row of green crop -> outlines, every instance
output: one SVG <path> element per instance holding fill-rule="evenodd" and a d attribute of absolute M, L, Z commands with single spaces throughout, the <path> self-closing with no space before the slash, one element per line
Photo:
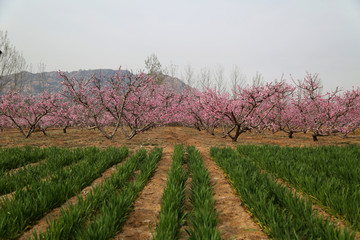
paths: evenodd
<path fill-rule="evenodd" d="M 334 225 L 325 220 L 312 210 L 312 205 L 310 201 L 302 198 L 292 192 L 292 190 L 278 184 L 267 173 L 261 173 L 258 166 L 248 159 L 243 157 L 232 149 L 226 148 L 221 149 L 217 148 L 211 148 L 211 155 L 215 161 L 223 170 L 230 179 L 233 186 L 239 194 L 251 213 L 257 218 L 260 224 L 271 237 L 277 239 L 354 239 L 354 233 L 350 234 L 350 229 L 336 229 Z"/>
<path fill-rule="evenodd" d="M 217 228 L 218 221 L 218 215 L 214 208 L 215 201 L 213 195 L 213 186 L 211 185 L 210 178 L 208 171 L 204 165 L 200 154 L 193 146 L 187 148 L 187 161 L 189 168 L 191 176 L 191 180 L 190 201 L 192 209 L 191 213 L 189 217 L 190 221 L 190 229 L 187 231 L 189 235 L 189 239 L 193 239 L 195 240 L 200 239 L 215 240 L 220 239 L 220 233 Z"/>
<path fill-rule="evenodd" d="M 122 161 L 128 154 L 128 149 L 124 147 L 121 149 L 110 148 L 104 151 L 94 150 L 93 154 L 87 154 L 84 159 L 68 168 L 65 168 L 57 172 L 45 181 L 34 182 L 31 186 L 25 189 L 19 189 L 12 197 L 1 200 L 0 207 L 0 239 L 13 239 L 19 236 L 37 220 L 50 210 L 61 205 L 68 199 L 81 191 L 86 186 L 101 175 L 101 173 L 111 166 Z"/>
<path fill-rule="evenodd" d="M 50 148 L 46 150 L 46 161 L 42 162 L 39 164 L 30 166 L 28 165 L 21 169 L 15 172 L 6 172 L 0 175 L 0 195 L 10 193 L 24 187 L 25 186 L 29 187 L 35 182 L 41 181 L 41 180 L 68 165 L 73 164 L 79 161 L 87 154 L 93 154 L 94 149 L 74 149 L 74 150 L 55 148 Z"/>
<path fill-rule="evenodd" d="M 185 211 L 184 207 L 185 203 L 185 193 L 186 181 L 188 177 L 188 171 L 183 168 L 184 159 L 185 151 L 183 145 L 175 145 L 173 154 L 172 158 L 173 160 L 170 171 L 169 171 L 166 183 L 166 187 L 164 188 L 159 219 L 159 221 L 156 225 L 156 231 L 154 239 L 164 240 L 173 239 L 178 239 L 180 234 L 180 230 L 183 225 L 185 221 Z"/>
<path fill-rule="evenodd" d="M 180 229 L 187 220 L 190 226 L 186 230 L 190 239 L 220 239 L 220 233 L 217 229 L 218 217 L 217 213 L 214 208 L 215 201 L 213 195 L 213 187 L 210 182 L 210 177 L 199 153 L 194 146 L 187 147 L 187 155 L 185 160 L 185 148 L 181 145 L 174 146 L 173 162 L 171 168 L 168 174 L 166 185 L 163 194 L 159 221 L 156 225 L 156 232 L 153 239 L 178 239 L 180 234 Z M 191 174 L 190 200 L 191 210 L 187 218 L 185 212 L 185 191 L 186 183 L 189 173 Z M 184 161 L 188 163 L 189 171 L 184 168 Z"/>
<path fill-rule="evenodd" d="M 286 147 L 263 145 L 265 146 L 255 146 L 250 145 L 246 146 L 242 146 L 237 150 L 246 155 L 251 155 L 258 156 L 258 153 L 264 151 L 262 155 L 267 155 L 277 160 L 275 161 L 285 162 L 291 164 L 300 164 L 309 169 L 314 173 L 318 173 L 328 178 L 336 178 L 344 185 L 352 186 L 357 185 L 357 188 L 360 184 L 360 147 L 355 145 L 345 146 L 336 146 L 308 147 Z"/>
<path fill-rule="evenodd" d="M 336 146 L 316 148 L 290 148 L 270 146 L 242 146 L 238 148 L 239 152 L 258 164 L 262 168 L 282 179 L 290 183 L 299 190 L 309 194 L 319 203 L 328 208 L 330 212 L 344 218 L 355 228 L 360 231 L 360 148 L 356 146 L 344 147 L 336 147 Z"/>
<path fill-rule="evenodd" d="M 162 151 L 161 149 L 157 149 L 150 153 L 148 158 L 145 163 L 140 165 L 140 173 L 135 176 L 135 181 L 131 181 L 121 193 L 112 195 L 105 206 L 104 204 L 100 211 L 102 215 L 99 215 L 90 223 L 86 227 L 76 238 L 81 239 L 108 239 L 116 235 L 121 229 L 121 227 L 127 219 L 127 215 L 141 191 L 156 170 L 157 164 L 161 157 Z"/>
<path fill-rule="evenodd" d="M 0 148 L 0 174 L 5 171 L 20 167 L 25 165 L 29 163 L 32 163 L 37 162 L 45 158 L 46 154 L 46 150 L 38 148 L 28 147 L 29 146 L 22 148 Z"/>
<path fill-rule="evenodd" d="M 146 156 L 146 151 L 142 150 L 130 157 L 125 163 L 118 167 L 116 172 L 109 178 L 105 180 L 103 184 L 94 187 L 91 192 L 88 193 L 84 199 L 79 194 L 77 203 L 61 209 L 61 216 L 56 219 L 51 219 L 49 228 L 44 232 L 38 235 L 35 231 L 34 236 L 35 239 L 69 239 L 77 234 L 82 228 L 84 223 L 92 217 L 112 194 L 117 194 L 117 192 L 125 187 L 128 182 L 128 179 L 133 175 L 139 164 L 145 160 Z"/>
<path fill-rule="evenodd" d="M 162 150 L 157 148 L 150 152 L 148 158 L 146 155 L 146 150 L 140 150 L 117 169 L 117 171 L 101 185 L 94 188 L 92 192 L 87 195 L 85 199 L 79 196 L 77 204 L 69 206 L 67 209 L 62 209 L 60 218 L 52 220 L 50 226 L 47 231 L 38 235 L 34 233 L 33 239 L 108 239 L 114 236 L 121 228 L 127 217 L 127 214 L 138 195 L 154 172 L 158 161 L 161 158 Z M 135 176 L 133 181 L 129 181 L 138 167 L 141 172 Z"/>

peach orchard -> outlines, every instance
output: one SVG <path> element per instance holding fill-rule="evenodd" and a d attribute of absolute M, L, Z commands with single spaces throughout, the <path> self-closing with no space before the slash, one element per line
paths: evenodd
<path fill-rule="evenodd" d="M 66 134 L 67 127 L 76 127 L 97 128 L 106 138 L 111 139 L 119 132 L 129 139 L 143 132 L 155 127 L 171 124 L 193 127 L 213 135 L 216 128 L 221 129 L 223 137 L 227 137 L 236 142 L 241 134 L 250 131 L 261 131 L 270 130 L 274 132 L 285 131 L 291 139 L 296 132 L 310 132 L 316 142 L 320 136 L 339 134 L 345 136 L 360 127 L 360 88 L 342 92 L 337 89 L 323 94 L 316 75 L 307 74 L 303 80 L 290 84 L 282 80 L 256 86 L 238 87 L 231 93 L 220 93 L 214 88 L 209 88 L 202 91 L 195 89 L 188 89 L 178 92 L 160 85 L 151 77 L 145 74 L 124 74 L 119 70 L 117 74 L 109 79 L 93 75 L 90 79 L 77 79 L 59 71 L 59 78 L 63 81 L 64 89 L 62 93 L 50 93 L 44 92 L 36 96 L 25 95 L 18 92 L 8 92 L 0 96 L 0 129 L 17 128 L 27 139 L 35 130 L 41 130 L 46 136 L 46 129 L 51 127 L 62 128 Z"/>

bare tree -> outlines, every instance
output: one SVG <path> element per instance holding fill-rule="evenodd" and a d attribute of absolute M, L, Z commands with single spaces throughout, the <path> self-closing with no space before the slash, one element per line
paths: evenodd
<path fill-rule="evenodd" d="M 26 62 L 22 54 L 17 51 L 14 46 L 10 44 L 8 37 L 7 32 L 0 31 L 0 48 L 2 52 L 0 55 L 0 92 L 2 92 L 5 87 L 14 90 L 20 90 L 24 87 L 23 76 L 23 72 L 26 68 Z"/>
<path fill-rule="evenodd" d="M 210 87 L 211 79 L 211 72 L 209 68 L 205 67 L 203 67 L 200 71 L 199 78 L 200 84 L 199 88 L 203 90 Z"/>
<path fill-rule="evenodd" d="M 175 77 L 177 72 L 178 66 L 172 63 L 171 62 L 169 67 L 167 67 L 167 71 L 169 75 L 173 78 Z"/>
<path fill-rule="evenodd" d="M 222 94 L 225 90 L 224 77 L 224 67 L 222 65 L 218 64 L 215 69 L 214 75 L 215 83 L 218 94 Z"/>
<path fill-rule="evenodd" d="M 187 66 L 186 64 L 182 77 L 186 84 L 191 87 L 194 87 L 193 79 L 194 71 L 190 64 L 188 64 Z"/>
<path fill-rule="evenodd" d="M 240 88 L 244 87 L 244 86 L 246 82 L 246 76 L 240 72 L 239 67 L 236 65 L 234 65 L 232 71 L 231 76 L 230 74 L 231 83 L 231 87 L 233 95 L 233 98 L 236 99 L 238 91 L 239 91 L 239 86 Z"/>
<path fill-rule="evenodd" d="M 152 54 L 146 58 L 145 63 L 145 67 L 148 71 L 147 74 L 155 78 L 157 83 L 162 83 L 164 79 L 164 71 L 166 70 L 162 69 L 162 67 L 160 62 L 158 59 L 157 55 L 153 53 L 154 54 Z"/>
<path fill-rule="evenodd" d="M 256 87 L 260 86 L 264 84 L 264 78 L 262 74 L 260 72 L 256 71 L 256 73 L 254 77 L 252 78 L 253 82 L 253 86 Z"/>
<path fill-rule="evenodd" d="M 39 83 L 40 81 L 41 90 L 43 91 L 47 88 L 49 84 L 45 76 L 46 65 L 41 61 L 38 65 L 38 73 L 40 74 Z"/>

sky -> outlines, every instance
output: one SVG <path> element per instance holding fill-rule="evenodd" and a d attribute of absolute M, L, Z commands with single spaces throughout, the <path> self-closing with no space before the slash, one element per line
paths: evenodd
<path fill-rule="evenodd" d="M 224 0 L 220 1 L 206 0 L 184 0 L 180 1 L 166 0 L 97 0 L 0 0 L 0 31 L 7 31 L 9 40 L 24 57 L 33 72 L 38 72 L 39 63 L 44 63 L 47 71 L 75 71 L 81 69 L 116 69 L 120 67 L 138 72 L 145 69 L 145 58 L 155 53 L 164 68 L 172 64 L 177 66 L 176 77 L 183 78 L 185 66 L 190 65 L 194 70 L 196 79 L 201 68 L 216 69 L 219 65 L 225 69 L 225 80 L 229 82 L 231 70 L 236 64 L 249 83 L 256 72 L 261 73 L 265 81 L 270 82 L 283 76 L 289 81 L 304 78 L 307 72 L 319 75 L 326 90 L 332 90 L 338 86 L 345 90 L 349 90 L 354 86 L 360 86 L 360 0 Z"/>

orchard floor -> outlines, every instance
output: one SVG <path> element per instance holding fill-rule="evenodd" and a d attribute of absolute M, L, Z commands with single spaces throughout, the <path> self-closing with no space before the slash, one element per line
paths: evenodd
<path fill-rule="evenodd" d="M 135 136 L 132 140 L 127 140 L 119 130 L 116 136 L 111 140 L 106 139 L 98 130 L 78 129 L 68 129 L 66 134 L 60 129 L 51 129 L 47 130 L 48 136 L 44 136 L 42 132 L 36 132 L 26 139 L 15 129 L 6 129 L 0 133 L 0 147 L 11 147 L 28 146 L 47 147 L 52 146 L 76 148 L 77 147 L 87 147 L 91 146 L 105 148 L 110 146 L 117 147 L 126 145 L 131 149 L 136 149 L 140 147 L 148 148 L 172 146 L 175 144 L 195 145 L 196 147 L 208 150 L 211 146 L 228 147 L 234 147 L 240 144 L 268 144 L 286 146 L 296 146 L 300 147 L 305 146 L 340 145 L 356 144 L 360 146 L 360 130 L 346 138 L 335 136 L 319 137 L 319 141 L 315 142 L 312 139 L 311 134 L 296 133 L 292 139 L 288 139 L 287 134 L 281 132 L 274 134 L 270 132 L 264 133 L 245 133 L 240 136 L 237 142 L 232 142 L 230 138 L 221 138 L 221 132 L 215 132 L 215 136 L 208 134 L 204 131 L 199 131 L 193 128 L 179 127 L 159 127 Z"/>
<path fill-rule="evenodd" d="M 182 127 L 159 127 L 136 136 L 131 140 L 125 139 L 119 131 L 112 141 L 102 136 L 98 130 L 76 129 L 68 129 L 66 134 L 60 129 L 51 129 L 47 131 L 48 136 L 44 136 L 42 132 L 36 132 L 26 140 L 16 129 L 7 129 L 0 133 L 0 147 L 12 147 L 27 146 L 48 147 L 52 146 L 73 148 L 94 146 L 99 148 L 127 146 L 131 150 L 142 148 L 151 149 L 155 147 L 164 147 L 163 157 L 159 164 L 157 171 L 136 202 L 122 233 L 116 236 L 115 239 L 151 239 L 151 233 L 149 227 L 154 231 L 156 219 L 160 210 L 162 189 L 166 182 L 166 173 L 171 164 L 171 156 L 174 144 L 195 145 L 202 155 L 206 166 L 215 185 L 214 192 L 216 203 L 215 207 L 219 214 L 219 222 L 218 226 L 223 239 L 263 239 L 268 238 L 254 221 L 234 191 L 223 173 L 210 158 L 209 150 L 211 146 L 226 147 L 235 147 L 240 144 L 267 144 L 287 146 L 311 146 L 360 144 L 360 131 L 346 138 L 334 136 L 328 137 L 320 137 L 318 142 L 314 142 L 310 134 L 297 133 L 290 140 L 285 133 L 269 134 L 248 133 L 242 134 L 236 143 L 232 142 L 229 138 L 222 138 L 220 132 L 213 136 L 208 134 L 204 131 L 199 132 L 195 129 Z M 42 223 L 46 224 L 45 218 Z"/>

